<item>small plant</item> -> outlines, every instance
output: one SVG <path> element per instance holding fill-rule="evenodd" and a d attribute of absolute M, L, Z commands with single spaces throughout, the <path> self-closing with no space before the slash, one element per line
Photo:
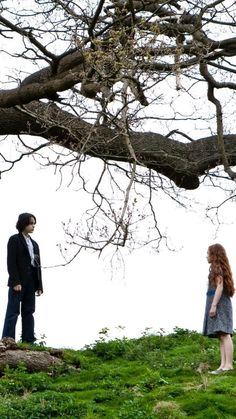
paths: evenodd
<path fill-rule="evenodd" d="M 161 401 L 156 404 L 153 410 L 154 414 L 158 417 L 164 419 L 183 419 L 187 417 L 186 413 L 182 412 L 178 404 L 172 401 Z"/>
<path fill-rule="evenodd" d="M 46 338 L 47 338 L 45 334 L 42 334 L 36 341 L 36 345 L 37 343 L 40 347 L 41 346 L 45 347 L 46 345 Z"/>
<path fill-rule="evenodd" d="M 142 402 L 141 400 L 137 399 L 133 400 L 128 400 L 123 404 L 118 413 L 117 417 L 121 419 L 155 419 L 155 417 L 149 407 Z"/>

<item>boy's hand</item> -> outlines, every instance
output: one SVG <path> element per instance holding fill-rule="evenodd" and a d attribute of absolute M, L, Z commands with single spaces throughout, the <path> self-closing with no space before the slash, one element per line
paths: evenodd
<path fill-rule="evenodd" d="M 22 290 L 22 286 L 19 284 L 15 286 L 14 285 L 13 289 L 18 292 L 20 292 Z"/>

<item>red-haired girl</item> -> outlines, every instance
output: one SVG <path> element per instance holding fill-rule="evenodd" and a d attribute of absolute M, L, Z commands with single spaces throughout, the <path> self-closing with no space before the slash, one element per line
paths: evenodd
<path fill-rule="evenodd" d="M 235 292 L 231 269 L 226 252 L 223 246 L 219 244 L 216 244 L 209 246 L 207 254 L 208 263 L 210 264 L 208 280 L 208 287 L 206 305 L 203 331 L 203 335 L 213 338 L 219 338 L 220 343 L 221 363 L 218 369 L 211 371 L 211 374 L 219 374 L 233 369 L 233 348 L 232 335 L 233 331 L 232 310 L 232 305 L 231 298 Z"/>

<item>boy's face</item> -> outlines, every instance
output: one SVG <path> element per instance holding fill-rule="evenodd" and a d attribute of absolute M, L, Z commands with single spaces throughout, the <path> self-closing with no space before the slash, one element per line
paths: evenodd
<path fill-rule="evenodd" d="M 36 222 L 35 224 L 35 220 L 32 216 L 30 219 L 30 223 L 27 225 L 23 231 L 24 234 L 27 235 L 31 233 L 33 233 L 34 229 Z"/>

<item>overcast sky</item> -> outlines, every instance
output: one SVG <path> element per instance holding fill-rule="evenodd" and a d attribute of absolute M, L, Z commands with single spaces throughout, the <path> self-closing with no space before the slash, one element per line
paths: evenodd
<path fill-rule="evenodd" d="M 44 335 L 48 346 L 79 348 L 98 340 L 100 330 L 107 326 L 110 330 L 110 337 L 138 337 L 148 328 L 155 332 L 162 328 L 167 332 L 172 331 L 175 326 L 201 332 L 204 310 L 207 282 L 208 266 L 206 255 L 208 245 L 217 241 L 223 244 L 227 250 L 234 274 L 236 273 L 235 248 L 236 228 L 234 222 L 234 210 L 232 204 L 221 211 L 224 222 L 215 238 L 215 228 L 194 203 L 188 210 L 177 208 L 169 199 L 168 204 L 163 202 L 162 216 L 169 230 L 170 242 L 177 251 L 173 252 L 164 247 L 158 254 L 145 247 L 131 254 L 124 252 L 125 269 L 120 267 L 111 274 L 108 252 L 105 259 L 94 254 L 84 253 L 68 266 L 43 269 L 44 293 L 37 301 L 37 307 L 35 315 L 35 324 L 36 334 L 39 339 Z M 64 236 L 61 223 L 69 218 L 76 220 L 81 213 L 81 193 L 65 187 L 57 190 L 59 179 L 50 168 L 42 170 L 35 162 L 27 159 L 8 173 L 4 174 L 0 182 L 1 210 L 0 229 L 1 233 L 0 252 L 0 269 L 1 273 L 0 292 L 1 297 L 0 314 L 0 329 L 3 324 L 7 298 L 6 246 L 9 236 L 16 233 L 15 225 L 19 213 L 27 211 L 36 215 L 37 223 L 33 238 L 40 244 L 42 263 L 44 267 L 53 266 L 63 262 L 57 244 L 64 241 Z M 217 189 L 205 189 L 189 193 L 195 198 L 199 197 L 206 205 L 208 200 L 215 201 L 217 193 L 221 199 L 222 193 Z M 19 319 L 17 329 L 18 339 L 21 327 Z M 119 326 L 125 327 L 121 332 Z"/>

